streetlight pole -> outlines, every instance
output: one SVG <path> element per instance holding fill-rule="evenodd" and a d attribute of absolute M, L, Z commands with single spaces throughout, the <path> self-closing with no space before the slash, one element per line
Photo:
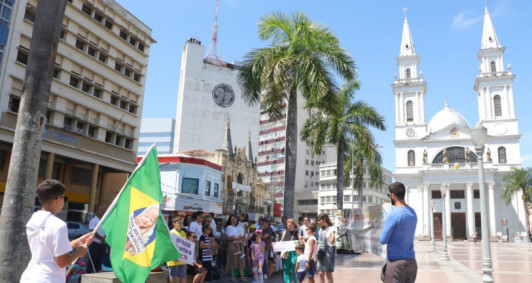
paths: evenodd
<path fill-rule="evenodd" d="M 355 190 L 354 185 L 355 185 L 354 182 L 354 151 L 352 151 L 351 154 L 351 175 L 351 187 L 352 191 L 351 198 L 351 213 L 353 213 L 354 209 L 354 199 L 355 193 L 354 195 Z"/>
<path fill-rule="evenodd" d="M 431 207 L 430 219 L 431 233 L 431 250 L 428 251 L 430 252 L 436 252 L 434 234 L 434 205 L 435 205 L 434 201 L 431 201 L 430 205 Z"/>
<path fill-rule="evenodd" d="M 484 176 L 483 159 L 484 147 L 488 137 L 486 128 L 481 123 L 477 123 L 474 128 L 470 130 L 472 141 L 475 146 L 475 150 L 477 155 L 478 165 L 479 181 L 481 225 L 482 237 L 482 267 L 483 277 L 482 282 L 494 282 L 492 275 L 493 270 L 490 247 L 490 238 L 488 226 L 488 215 L 486 201 L 487 201 L 484 180 Z"/>
<path fill-rule="evenodd" d="M 449 186 L 448 188 L 448 184 L 443 184 L 441 188 L 442 204 L 443 204 L 442 213 L 442 229 L 443 249 L 442 260 L 445 261 L 449 261 L 450 259 L 448 255 L 447 248 L 446 222 L 447 220 L 446 217 L 446 196 L 448 192 Z"/>

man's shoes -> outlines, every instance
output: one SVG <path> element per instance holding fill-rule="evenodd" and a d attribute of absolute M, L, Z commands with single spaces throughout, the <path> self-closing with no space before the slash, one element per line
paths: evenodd
<path fill-rule="evenodd" d="M 265 274 L 264 273 L 263 279 L 267 279 L 269 277 Z"/>

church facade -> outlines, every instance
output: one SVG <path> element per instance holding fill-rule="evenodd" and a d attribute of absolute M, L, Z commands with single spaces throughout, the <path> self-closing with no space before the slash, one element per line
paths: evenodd
<path fill-rule="evenodd" d="M 392 85 L 395 101 L 395 127 L 396 171 L 394 178 L 398 181 L 404 183 L 407 188 L 406 200 L 416 211 L 418 218 L 416 233 L 417 239 L 430 239 L 431 231 L 431 217 L 434 223 L 435 239 L 441 238 L 442 231 L 454 239 L 471 239 L 474 233 L 481 234 L 479 184 L 477 157 L 469 131 L 475 125 L 469 123 L 464 116 L 442 101 L 443 108 L 427 123 L 425 119 L 425 96 L 427 92 L 427 84 L 418 68 L 420 59 L 415 50 L 408 22 L 405 15 L 400 52 L 397 61 L 399 69 Z M 496 35 L 489 13 L 486 7 L 484 18 L 481 47 L 478 53 L 480 65 L 474 86 L 478 99 L 479 121 L 487 128 L 489 137 L 483 155 L 490 237 L 500 239 L 508 237 L 521 236 L 526 233 L 525 215 L 521 199 L 521 193 L 516 193 L 508 205 L 501 197 L 504 188 L 502 177 L 510 171 L 512 167 L 521 167 L 518 122 L 515 112 L 513 89 L 514 76 L 509 65 L 505 68 L 503 60 L 504 47 L 500 43 Z M 442 212 L 445 211 L 446 227 L 442 227 Z M 445 197 L 445 210 L 443 207 L 442 195 Z"/>

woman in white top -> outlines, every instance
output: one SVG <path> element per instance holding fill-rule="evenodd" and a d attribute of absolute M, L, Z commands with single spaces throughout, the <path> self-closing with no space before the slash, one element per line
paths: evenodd
<path fill-rule="evenodd" d="M 307 241 L 305 245 L 304 255 L 306 260 L 307 260 L 306 265 L 306 269 L 309 283 L 314 283 L 314 276 L 316 269 L 316 256 L 318 249 L 318 242 L 315 237 L 315 233 L 317 226 L 314 222 L 306 225 L 306 232 L 308 237 Z"/>
<path fill-rule="evenodd" d="M 233 275 L 234 270 L 238 268 L 240 275 L 241 282 L 245 282 L 244 275 L 244 258 L 241 257 L 240 253 L 237 253 L 237 242 L 242 241 L 244 237 L 240 236 L 239 229 L 237 225 L 237 218 L 233 215 L 231 215 L 228 220 L 225 232 L 228 240 L 227 253 L 227 267 L 226 271 L 231 275 L 231 281 L 237 281 Z"/>

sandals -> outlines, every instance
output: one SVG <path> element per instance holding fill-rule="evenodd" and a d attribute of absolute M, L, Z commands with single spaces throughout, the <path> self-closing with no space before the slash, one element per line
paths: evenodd
<path fill-rule="evenodd" d="M 236 282 L 236 278 L 235 277 L 231 277 L 231 279 L 229 279 L 233 282 Z"/>

